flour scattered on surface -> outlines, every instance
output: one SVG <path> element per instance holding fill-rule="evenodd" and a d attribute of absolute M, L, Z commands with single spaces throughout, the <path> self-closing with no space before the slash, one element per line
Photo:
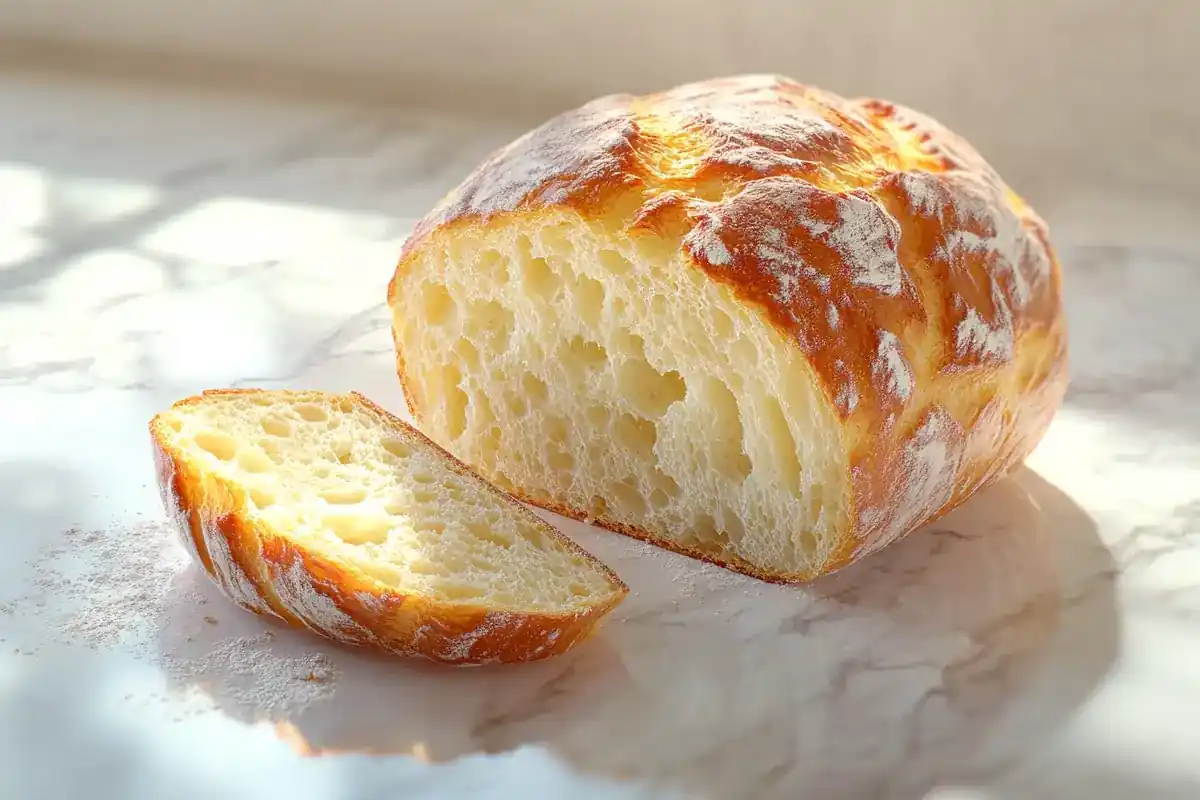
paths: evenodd
<path fill-rule="evenodd" d="M 81 644 L 94 649 L 121 649 L 143 658 L 152 653 L 164 611 L 163 601 L 175 576 L 188 564 L 188 556 L 165 523 L 158 522 L 98 530 L 68 529 L 61 540 L 43 549 L 34 565 L 33 592 L 15 603 L 22 613 L 47 616 L 45 630 L 52 643 Z"/>
<path fill-rule="evenodd" d="M 160 667 L 184 694 L 201 690 L 220 708 L 235 707 L 249 717 L 292 713 L 334 692 L 337 671 L 328 657 L 318 652 L 284 655 L 269 629 L 254 635 L 219 638 L 223 621 L 236 616 L 243 624 L 261 628 L 250 615 L 222 599 L 218 605 L 179 577 L 192 561 L 168 521 L 149 521 L 92 530 L 75 528 L 65 531 L 58 541 L 41 549 L 30 565 L 33 578 L 24 596 L 7 603 L 3 611 L 37 620 L 45 642 L 127 654 Z"/>
<path fill-rule="evenodd" d="M 173 679 L 180 684 L 209 684 L 209 691 L 220 698 L 223 706 L 233 705 L 240 711 L 252 716 L 277 717 L 296 713 L 316 701 L 332 695 L 337 672 L 332 662 L 324 654 L 314 653 L 298 657 L 283 657 L 272 651 L 273 633 L 265 631 L 256 636 L 231 638 L 219 642 L 203 657 L 188 660 L 165 654 L 160 661 Z"/>

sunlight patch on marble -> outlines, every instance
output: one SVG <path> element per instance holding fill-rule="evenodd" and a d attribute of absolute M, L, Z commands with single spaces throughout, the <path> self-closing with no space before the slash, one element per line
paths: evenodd
<path fill-rule="evenodd" d="M 1069 404 L 1059 411 L 1044 440 L 1026 462 L 1028 466 L 1049 477 L 1064 491 L 1092 496 L 1091 507 L 1100 506 L 1124 513 L 1135 512 L 1144 506 L 1147 512 L 1160 513 L 1163 504 L 1180 505 L 1193 500 L 1200 471 L 1200 439 L 1162 426 L 1158 420 L 1140 414 L 1103 412 L 1073 406 Z M 1131 457 L 1153 450 L 1154 459 Z M 1105 492 L 1094 492 L 1101 479 L 1107 488 Z M 1129 454 L 1129 459 L 1113 458 L 1114 454 Z"/>
<path fill-rule="evenodd" d="M 154 293 L 164 290 L 166 283 L 161 266 L 152 260 L 134 253 L 118 250 L 103 250 L 88 253 L 72 261 L 42 284 L 42 303 L 54 309 L 84 311 L 112 303 L 122 298 Z"/>
<path fill-rule="evenodd" d="M 0 274 L 7 267 L 15 266 L 27 260 L 41 255 L 46 250 L 46 243 L 42 238 L 20 231 L 0 232 Z M 4 220 L 0 218 L 0 224 Z"/>
<path fill-rule="evenodd" d="M 15 232 L 40 232 L 46 234 L 53 230 L 107 223 L 147 210 L 161 199 L 161 190 L 148 184 L 129 181 L 53 174 L 35 165 L 7 162 L 0 162 L 0 237 Z"/>
<path fill-rule="evenodd" d="M 381 215 L 341 212 L 317 206 L 234 197 L 222 197 L 206 201 L 158 226 L 143 237 L 140 243 L 151 252 L 198 262 L 225 264 L 252 264 L 270 260 L 307 258 L 316 252 L 333 253 L 335 244 L 358 238 L 378 238 L 381 232 L 394 224 L 394 220 Z"/>

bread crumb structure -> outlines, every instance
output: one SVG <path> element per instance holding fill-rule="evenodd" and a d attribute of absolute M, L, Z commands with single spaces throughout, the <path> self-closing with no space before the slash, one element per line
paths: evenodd
<path fill-rule="evenodd" d="M 227 596 L 247 610 L 278 617 L 336 640 L 457 664 L 532 660 L 560 653 L 590 635 L 595 625 L 628 591 L 609 570 L 514 500 L 486 483 L 415 430 L 358 395 L 249 390 L 208 392 L 177 404 L 151 421 L 162 497 L 190 551 Z"/>
<path fill-rule="evenodd" d="M 885 101 L 848 99 L 777 76 L 748 76 L 690 84 L 651 96 L 611 96 L 565 113 L 493 154 L 419 224 L 404 248 L 389 291 L 399 372 L 413 415 L 431 438 L 495 483 L 536 504 L 772 581 L 804 581 L 847 565 L 952 509 L 1022 460 L 1039 441 L 1066 391 L 1066 343 L 1058 267 L 1045 225 L 968 143 L 925 115 Z"/>

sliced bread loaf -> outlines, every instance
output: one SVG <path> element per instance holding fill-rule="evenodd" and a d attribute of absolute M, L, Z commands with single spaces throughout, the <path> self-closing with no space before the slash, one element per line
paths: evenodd
<path fill-rule="evenodd" d="M 411 427 L 358 394 L 335 395 L 312 391 L 222 390 L 184 399 L 150 422 L 163 500 L 189 550 L 226 595 L 241 607 L 308 628 L 333 640 L 456 664 L 529 661 L 561 653 L 592 634 L 597 622 L 621 601 L 629 590 L 611 571 L 512 498 L 487 483 Z"/>

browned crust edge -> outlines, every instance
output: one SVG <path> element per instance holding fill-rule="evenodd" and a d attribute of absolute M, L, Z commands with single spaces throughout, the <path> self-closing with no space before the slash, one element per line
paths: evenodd
<path fill-rule="evenodd" d="M 598 623 L 627 596 L 629 589 L 612 570 L 517 501 L 489 483 L 407 423 L 356 392 L 349 396 L 403 435 L 434 448 L 456 474 L 476 480 L 570 550 L 602 569 L 615 591 L 605 601 L 576 613 L 532 613 L 494 609 L 482 604 L 446 603 L 393 590 L 351 566 L 298 545 L 248 517 L 249 497 L 237 484 L 206 473 L 171 444 L 160 413 L 149 422 L 160 494 L 175 531 L 197 563 L 230 601 L 252 613 L 278 618 L 295 627 L 304 627 L 329 640 L 404 657 L 418 657 L 444 664 L 461 666 L 536 661 L 559 655 L 595 635 Z M 266 391 L 257 389 L 218 389 L 180 400 L 172 408 L 196 404 L 213 398 Z M 269 391 L 273 393 L 329 400 L 324 392 Z"/>

